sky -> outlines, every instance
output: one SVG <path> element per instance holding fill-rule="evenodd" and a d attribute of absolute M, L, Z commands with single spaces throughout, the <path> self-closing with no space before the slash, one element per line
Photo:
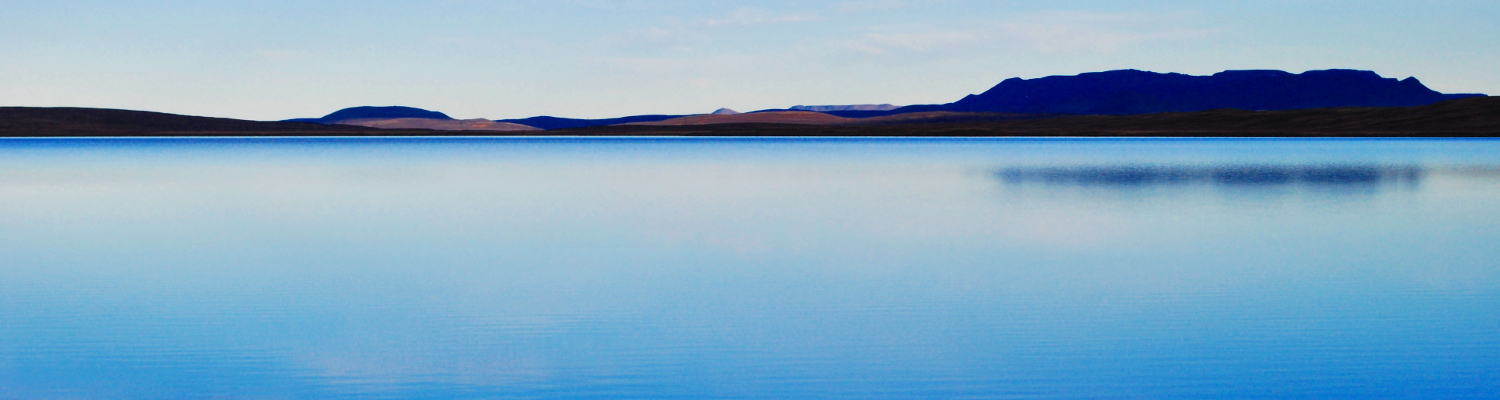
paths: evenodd
<path fill-rule="evenodd" d="M 1203 75 L 1230 69 L 1277 69 L 1295 72 L 1335 68 L 1364 69 L 1400 79 L 1413 75 L 1438 92 L 1500 94 L 1500 1 L 1482 0 L 1005 1 L 931 0 L 741 1 L 670 0 L 192 1 L 0 0 L 0 106 L 102 107 L 260 120 L 320 116 L 348 106 L 401 105 L 441 111 L 457 118 L 520 118 L 539 115 L 592 118 L 645 114 L 695 114 L 726 107 L 743 111 L 806 105 L 889 103 L 896 105 L 946 103 L 986 90 L 1002 80 L 1123 69 Z"/>

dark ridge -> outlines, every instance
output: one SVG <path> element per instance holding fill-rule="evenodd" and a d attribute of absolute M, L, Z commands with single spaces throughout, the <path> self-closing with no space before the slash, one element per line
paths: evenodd
<path fill-rule="evenodd" d="M 1309 71 L 1299 74 L 1270 70 L 1225 71 L 1209 76 L 1195 76 L 1173 73 L 1158 73 L 1135 70 L 1119 70 L 1067 76 L 1053 76 L 1028 80 L 1017 78 L 1005 80 L 984 93 L 969 96 L 950 104 L 910 106 L 891 111 L 897 113 L 933 111 L 994 112 L 1105 115 L 1127 115 L 1231 109 L 1262 111 L 1344 107 L 1402 107 L 1426 105 L 1448 100 L 1484 96 L 1479 94 L 1444 94 L 1429 89 L 1414 78 L 1400 80 L 1382 77 L 1371 71 L 1349 70 L 1331 70 Z"/>
<path fill-rule="evenodd" d="M 304 118 L 289 120 L 284 122 L 310 122 L 330 124 L 351 120 L 360 119 L 420 118 L 425 119 L 453 120 L 444 113 L 416 108 L 399 106 L 374 107 L 370 106 L 361 106 L 342 109 L 334 112 L 323 117 L 314 119 Z"/>
<path fill-rule="evenodd" d="M 850 124 L 857 125 L 880 125 L 913 124 L 960 123 L 969 123 L 1043 119 L 1063 117 L 1067 117 L 1072 115 L 1048 114 L 994 113 L 980 112 L 924 112 L 922 113 L 907 113 L 882 116 L 859 118 Z"/>
<path fill-rule="evenodd" d="M 540 116 L 521 119 L 514 119 L 496 120 L 496 122 L 506 122 L 526 125 L 545 130 L 579 128 L 639 122 L 655 122 L 685 116 L 683 115 L 641 115 L 625 117 L 604 119 L 580 119 Z"/>
<path fill-rule="evenodd" d="M 378 130 L 360 127 L 299 122 L 269 122 L 190 116 L 153 112 L 109 109 L 69 108 L 0 107 L 0 136 L 9 137 L 120 136 L 342 136 L 443 134 L 430 131 L 410 131 Z"/>

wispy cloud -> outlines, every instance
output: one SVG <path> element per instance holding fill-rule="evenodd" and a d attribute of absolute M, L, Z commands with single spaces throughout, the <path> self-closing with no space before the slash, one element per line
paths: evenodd
<path fill-rule="evenodd" d="M 669 49 L 682 50 L 691 50 L 712 42 L 715 35 L 726 29 L 810 22 L 819 20 L 817 15 L 807 13 L 791 14 L 781 13 L 755 8 L 740 8 L 726 14 L 694 20 L 671 22 L 625 32 L 604 38 L 604 42 L 613 45 L 633 45 L 664 46 Z"/>
<path fill-rule="evenodd" d="M 1048 53 L 1083 52 L 1118 52 L 1134 46 L 1155 42 L 1183 40 L 1205 37 L 1214 34 L 1213 30 L 1186 28 L 1174 23 L 1179 16 L 1153 16 L 1125 14 L 1049 13 L 966 29 L 935 29 L 928 27 L 908 27 L 890 28 L 866 33 L 840 43 L 841 47 L 861 53 L 878 56 L 916 53 L 931 56 L 947 52 L 1006 51 L 1026 51 Z"/>
<path fill-rule="evenodd" d="M 622 32 L 599 38 L 596 43 L 611 49 L 618 49 L 623 48 L 636 50 L 647 49 L 661 50 L 688 51 L 700 48 L 712 42 L 712 36 L 705 32 L 687 25 L 670 25 L 668 26 L 652 26 Z"/>
<path fill-rule="evenodd" d="M 952 31 L 926 31 L 917 32 L 868 33 L 862 37 L 845 42 L 845 46 L 864 53 L 874 55 L 882 55 L 900 52 L 908 52 L 927 53 L 944 49 L 967 46 L 984 40 L 985 36 L 978 32 Z"/>
<path fill-rule="evenodd" d="M 603 57 L 592 59 L 593 63 L 629 72 L 633 74 L 675 78 L 690 78 L 708 76 L 731 76 L 746 73 L 765 64 L 765 58 L 741 55 L 723 55 L 706 58 L 637 57 Z"/>
<path fill-rule="evenodd" d="M 730 26 L 750 26 L 808 22 L 818 20 L 814 14 L 777 14 L 767 10 L 752 8 L 739 8 L 724 16 L 704 19 L 698 25 L 709 27 Z"/>
<path fill-rule="evenodd" d="M 1127 47 L 1152 42 L 1182 40 L 1205 37 L 1214 34 L 1213 30 L 1182 27 L 1175 24 L 1184 17 L 1177 15 L 1160 16 L 1133 14 L 1069 13 L 1043 14 L 1019 21 L 1001 24 L 993 29 L 998 38 L 1043 52 L 1094 51 L 1112 52 L 1122 50 Z"/>
<path fill-rule="evenodd" d="M 760 100 L 769 99 L 772 92 L 810 93 L 816 90 L 789 84 L 769 87 L 748 82 L 787 81 L 794 71 L 860 70 L 875 63 L 886 69 L 922 66 L 970 72 L 999 66 L 1014 67 L 1008 60 L 1068 57 L 1131 52 L 1170 43 L 1196 40 L 1214 35 L 1216 31 L 1200 29 L 1192 15 L 1049 13 L 1018 16 L 1005 19 L 957 21 L 950 25 L 916 24 L 851 27 L 836 35 L 811 35 L 777 46 L 747 47 L 714 46 L 729 30 L 761 35 L 739 27 L 756 24 L 803 22 L 808 18 L 787 18 L 787 14 L 736 12 L 716 17 L 685 21 L 675 26 L 639 30 L 586 60 L 592 69 L 682 92 L 680 99 L 692 98 L 698 101 L 720 101 L 732 93 Z M 968 87 L 994 83 L 964 81 L 952 87 L 916 85 L 900 89 L 942 100 Z M 889 78 L 891 74 L 867 73 L 860 75 L 847 74 L 849 81 Z M 639 46 L 650 51 L 612 51 L 625 46 Z M 809 87 L 825 84 L 826 79 L 797 83 Z M 826 11 L 831 23 L 839 23 L 837 14 Z M 978 74 L 980 80 L 993 78 Z"/>
<path fill-rule="evenodd" d="M 836 11 L 845 12 L 881 11 L 905 8 L 920 5 L 926 3 L 933 3 L 938 0 L 849 0 L 834 4 L 831 8 Z"/>

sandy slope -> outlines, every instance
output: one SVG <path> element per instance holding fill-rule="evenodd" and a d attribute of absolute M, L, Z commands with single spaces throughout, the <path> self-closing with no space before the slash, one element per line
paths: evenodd
<path fill-rule="evenodd" d="M 851 123 L 853 119 L 839 117 L 823 113 L 800 111 L 775 111 L 773 112 L 764 112 L 728 115 L 718 115 L 710 114 L 689 116 L 654 122 L 631 123 L 626 125 L 659 126 L 675 126 L 698 125 L 750 123 L 795 124 L 806 125 L 834 125 Z"/>
<path fill-rule="evenodd" d="M 497 122 L 486 119 L 448 120 L 417 118 L 393 118 L 389 119 L 358 119 L 341 121 L 336 124 L 351 125 L 384 129 L 424 129 L 454 131 L 532 131 L 540 129 L 530 126 L 505 122 Z"/>

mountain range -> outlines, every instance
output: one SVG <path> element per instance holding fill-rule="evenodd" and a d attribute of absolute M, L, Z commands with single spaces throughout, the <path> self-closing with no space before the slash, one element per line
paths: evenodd
<path fill-rule="evenodd" d="M 418 128 L 448 130 L 548 130 L 624 124 L 689 125 L 745 122 L 811 124 L 858 123 L 846 120 L 930 112 L 992 113 L 1043 115 L 1132 115 L 1224 109 L 1267 111 L 1341 107 L 1404 107 L 1425 105 L 1447 100 L 1484 96 L 1480 94 L 1446 94 L 1431 90 L 1414 78 L 1396 79 L 1383 77 L 1371 71 L 1335 69 L 1294 73 L 1272 70 L 1234 70 L 1203 76 L 1133 70 L 1121 70 L 1031 79 L 1010 78 L 982 93 L 969 95 L 953 103 L 899 107 L 887 104 L 805 106 L 757 111 L 747 114 L 778 113 L 749 117 L 725 108 L 706 115 L 644 115 L 602 119 L 579 119 L 544 116 L 519 119 L 469 120 L 465 123 L 425 122 L 421 120 L 453 120 L 443 113 L 407 107 L 357 107 L 340 110 L 320 118 L 306 118 L 287 121 L 384 127 Z M 818 118 L 795 112 L 816 112 L 839 118 Z"/>
<path fill-rule="evenodd" d="M 1500 99 L 1474 94 L 1443 94 L 1428 88 L 1414 78 L 1390 79 L 1369 71 L 1347 70 L 1308 71 L 1300 74 L 1263 70 L 1227 71 L 1207 76 L 1123 70 L 1029 79 L 1009 78 L 988 90 L 950 103 L 899 107 L 887 105 L 807 106 L 739 113 L 728 109 L 698 115 L 643 115 L 601 119 L 584 119 L 543 116 L 518 119 L 455 119 L 441 112 L 401 106 L 346 108 L 322 117 L 263 122 L 110 109 L 0 107 L 0 136 L 304 135 L 325 136 L 360 135 L 546 134 L 577 135 L 997 135 L 1167 135 L 1198 134 L 1214 136 L 1255 135 L 1500 135 Z"/>

